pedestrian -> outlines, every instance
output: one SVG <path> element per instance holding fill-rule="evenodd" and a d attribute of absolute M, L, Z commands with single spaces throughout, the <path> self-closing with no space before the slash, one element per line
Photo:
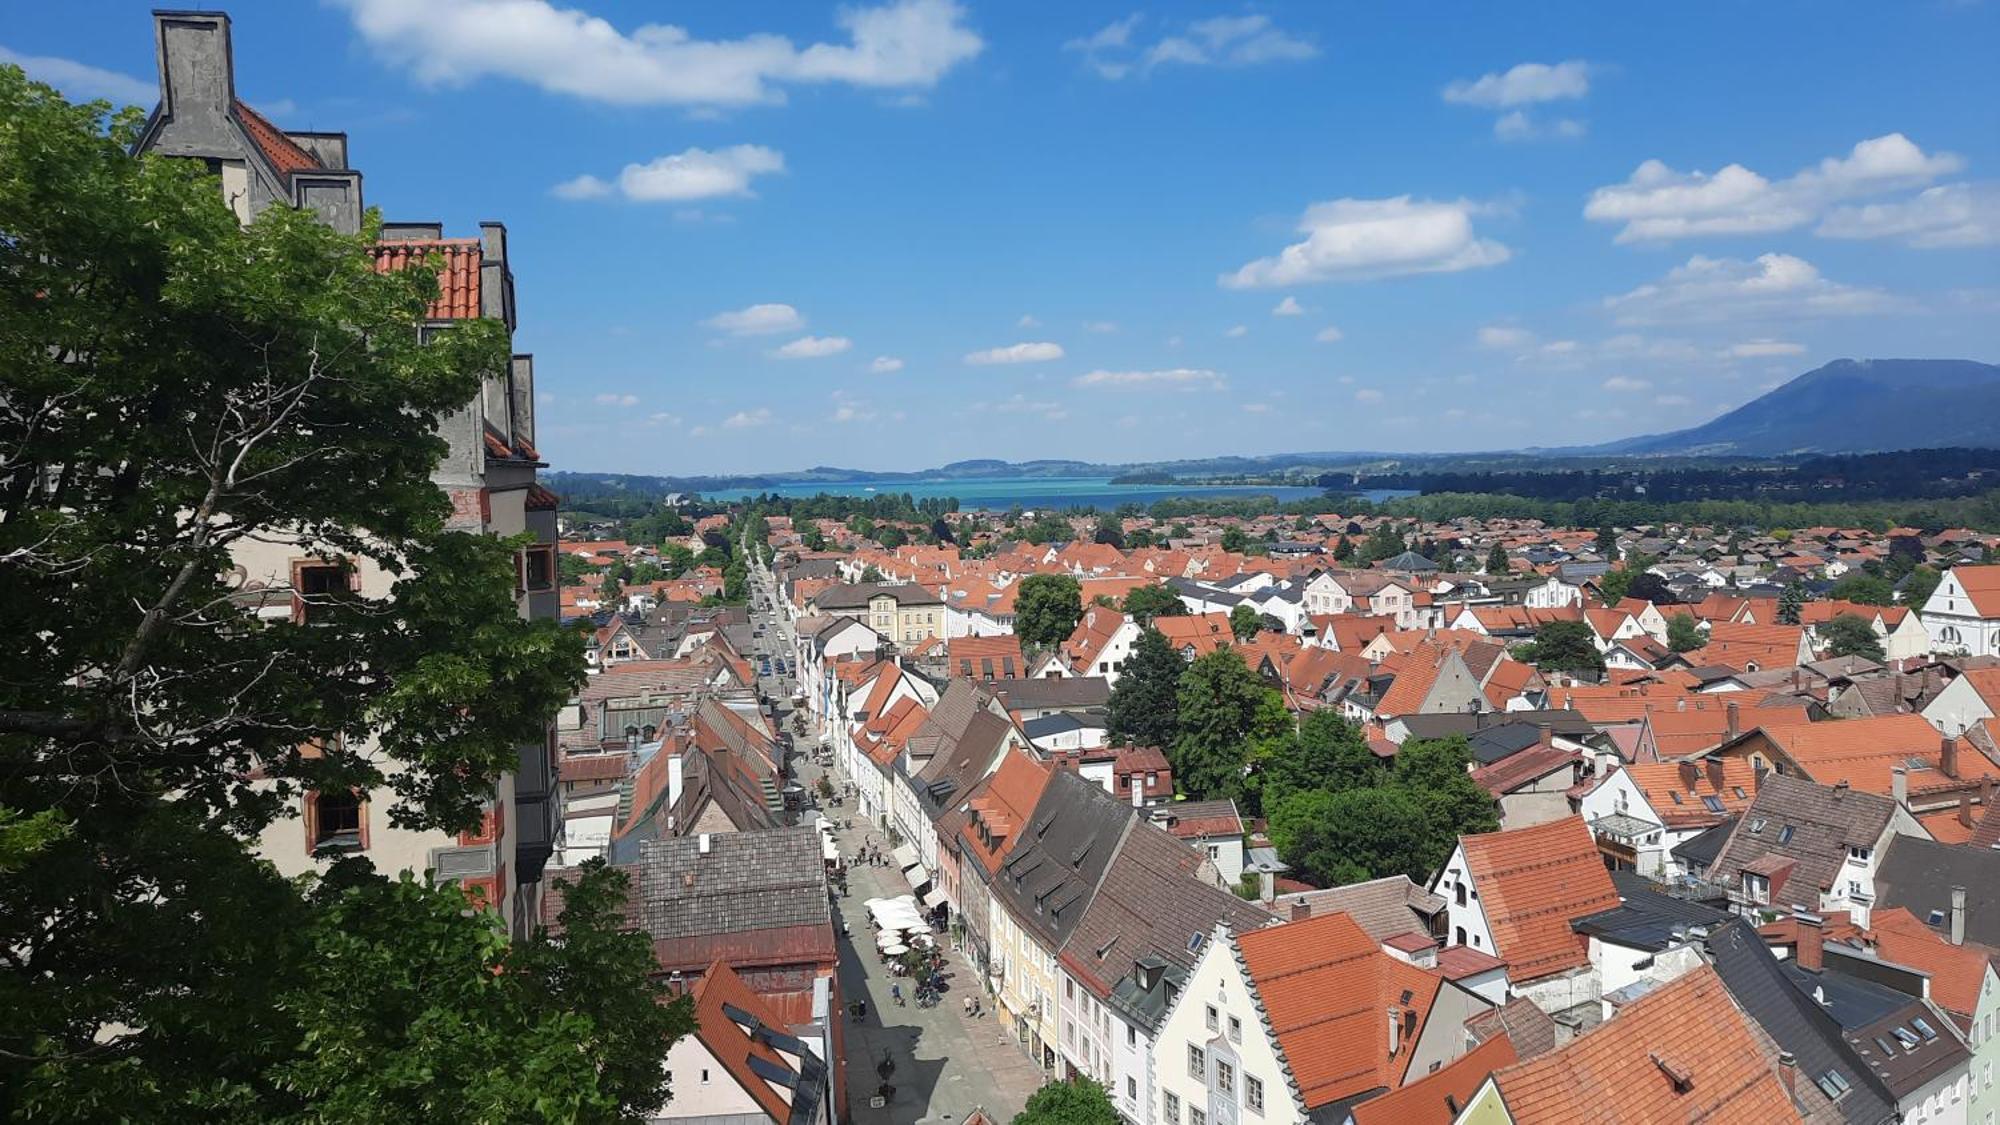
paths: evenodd
<path fill-rule="evenodd" d="M 899 982 L 892 985 L 892 1000 L 899 1006 L 904 1006 L 904 1002 Z"/>
<path fill-rule="evenodd" d="M 962 1010 L 964 1015 L 970 1018 L 973 1007 L 973 1001 L 971 996 L 966 996 L 962 1003 Z"/>

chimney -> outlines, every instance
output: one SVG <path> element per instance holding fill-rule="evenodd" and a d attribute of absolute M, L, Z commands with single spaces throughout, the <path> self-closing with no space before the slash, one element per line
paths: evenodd
<path fill-rule="evenodd" d="M 1259 901 L 1268 908 L 1274 903 L 1275 893 L 1275 872 L 1261 869 L 1258 873 L 1259 887 Z"/>
<path fill-rule="evenodd" d="M 1728 702 L 1725 709 L 1726 717 L 1726 735 L 1728 739 L 1733 739 L 1738 735 L 1740 728 L 1739 706 L 1735 701 Z"/>
<path fill-rule="evenodd" d="M 1789 1098 L 1797 1105 L 1797 1063 L 1795 1055 L 1789 1051 L 1781 1051 L 1778 1060 L 1778 1074 Z"/>
<path fill-rule="evenodd" d="M 1972 811 L 1972 793 L 1963 790 L 1959 793 L 1957 821 L 1964 827 L 1969 829 L 1974 827 L 1975 821 Z"/>
<path fill-rule="evenodd" d="M 1311 916 L 1310 906 L 1302 894 L 1291 902 L 1289 920 L 1294 922 L 1306 920 Z"/>
<path fill-rule="evenodd" d="M 1796 962 L 1801 969 L 1814 972 L 1820 971 L 1823 965 L 1823 920 L 1819 915 L 1796 911 L 1794 918 L 1797 925 Z"/>
<path fill-rule="evenodd" d="M 1903 806 L 1908 807 L 1908 781 L 1906 768 L 1902 766 L 1894 766 L 1891 771 L 1891 777 L 1892 797 L 1897 804 Z"/>
<path fill-rule="evenodd" d="M 1979 784 L 1979 801 L 1983 808 L 1990 810 L 1992 806 L 1994 797 L 1994 779 L 1990 775 L 1981 777 Z"/>
<path fill-rule="evenodd" d="M 1724 785 L 1724 764 L 1722 759 L 1712 757 L 1706 760 L 1707 772 L 1709 784 L 1716 792 L 1719 797 L 1722 792 Z"/>
<path fill-rule="evenodd" d="M 1388 1035 L 1387 1039 L 1388 1055 L 1393 1058 L 1400 1051 L 1401 1041 L 1401 1023 L 1400 1012 L 1397 1007 L 1391 1006 L 1386 1009 Z"/>
<path fill-rule="evenodd" d="M 1957 740 L 1949 736 L 1942 736 L 1940 751 L 1940 771 L 1947 777 L 1954 779 L 1959 778 Z"/>
<path fill-rule="evenodd" d="M 1548 749 L 1552 744 L 1552 729 L 1550 724 L 1539 724 L 1537 730 L 1537 746 Z"/>
<path fill-rule="evenodd" d="M 1693 791 L 1698 783 L 1700 775 L 1700 767 L 1694 760 L 1684 760 L 1679 763 L 1678 771 L 1682 789 Z"/>
<path fill-rule="evenodd" d="M 161 90 L 161 111 L 164 116 L 189 121 L 227 113 L 234 104 L 233 65 L 229 17 L 224 13 L 154 12 L 157 60 Z"/>
<path fill-rule="evenodd" d="M 1951 890 L 1949 922 L 1949 939 L 1954 946 L 1963 946 L 1964 939 L 1965 919 L 1967 907 L 1967 889 L 1962 886 L 1953 886 Z"/>

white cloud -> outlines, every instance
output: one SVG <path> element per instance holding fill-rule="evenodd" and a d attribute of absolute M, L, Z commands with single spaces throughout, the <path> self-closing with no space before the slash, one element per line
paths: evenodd
<path fill-rule="evenodd" d="M 1094 370 L 1071 380 L 1075 386 L 1115 389 L 1169 388 L 1188 390 L 1223 390 L 1227 385 L 1227 378 L 1220 373 L 1209 369 L 1176 368 L 1163 370 L 1131 371 Z"/>
<path fill-rule="evenodd" d="M 1030 414 L 1052 421 L 1062 420 L 1068 416 L 1067 409 L 1059 403 L 1042 400 L 1029 400 L 1024 395 L 1016 394 L 1010 398 L 996 403 L 979 403 L 974 406 L 975 411 L 989 411 L 1006 414 Z"/>
<path fill-rule="evenodd" d="M 725 419 L 721 424 L 725 429 L 739 429 L 760 427 L 772 422 L 772 413 L 769 408 L 761 407 L 750 410 L 736 412 Z"/>
<path fill-rule="evenodd" d="M 1640 378 L 1621 375 L 1615 375 L 1605 379 L 1602 385 L 1604 389 L 1617 392 L 1636 392 L 1650 389 L 1652 385 L 1650 381 Z"/>
<path fill-rule="evenodd" d="M 1604 300 L 1604 305 L 1621 323 L 1634 324 L 1860 315 L 1894 310 L 1904 303 L 1882 290 L 1847 285 L 1824 278 L 1812 264 L 1790 255 L 1767 253 L 1752 261 L 1696 256 L 1669 271 L 1662 280 Z"/>
<path fill-rule="evenodd" d="M 639 397 L 630 394 L 608 393 L 601 393 L 594 396 L 594 401 L 600 405 L 627 407 L 637 406 Z"/>
<path fill-rule="evenodd" d="M 24 55 L 0 46 L 0 64 L 16 64 L 32 79 L 57 88 L 71 100 L 102 98 L 119 105 L 130 104 L 150 108 L 158 101 L 158 88 L 155 83 L 61 57 Z"/>
<path fill-rule="evenodd" d="M 903 369 L 906 363 L 900 358 L 886 355 L 876 357 L 870 364 L 869 369 L 872 373 L 881 374 L 887 374 L 897 372 Z"/>
<path fill-rule="evenodd" d="M 1361 388 L 1354 391 L 1354 398 L 1357 403 L 1368 405 L 1380 404 L 1385 397 L 1382 391 L 1372 388 Z"/>
<path fill-rule="evenodd" d="M 1315 337 L 1316 341 L 1322 343 L 1332 343 L 1341 341 L 1344 337 L 1342 330 L 1334 326 L 1329 326 L 1320 330 Z"/>
<path fill-rule="evenodd" d="M 1017 321 L 1017 327 L 1025 329 L 1039 327 L 1041 322 L 1031 314 L 1023 314 Z"/>
<path fill-rule="evenodd" d="M 1269 413 L 1273 409 L 1270 404 L 1262 402 L 1249 402 L 1243 404 L 1241 408 L 1245 413 L 1262 414 Z"/>
<path fill-rule="evenodd" d="M 1177 33 L 1165 35 L 1149 45 L 1140 43 L 1134 33 L 1142 19 L 1136 14 L 1107 25 L 1090 35 L 1065 42 L 1064 50 L 1082 53 L 1087 65 L 1100 76 L 1111 81 L 1170 65 L 1235 67 L 1306 60 L 1318 56 L 1318 47 L 1309 39 L 1281 30 L 1265 15 L 1226 16 L 1193 21 Z"/>
<path fill-rule="evenodd" d="M 1963 159 L 1951 153 L 1927 154 L 1900 132 L 1858 142 L 1845 157 L 1829 158 L 1786 179 L 1775 182 L 1740 164 L 1730 164 L 1713 173 L 1679 172 L 1658 160 L 1644 161 L 1624 183 L 1595 189 L 1586 204 L 1583 215 L 1591 221 L 1623 224 L 1615 240 L 1621 243 L 1659 241 L 1704 235 L 1763 233 L 1791 229 L 1807 224 L 1838 200 L 1920 186 L 1963 167 Z"/>
<path fill-rule="evenodd" d="M 665 426 L 676 427 L 681 424 L 681 418 L 669 412 L 656 412 L 647 416 L 646 424 L 650 426 Z"/>
<path fill-rule="evenodd" d="M 882 6 L 844 8 L 835 18 L 848 41 L 798 46 L 784 36 L 757 32 L 738 39 L 702 40 L 680 26 L 647 23 L 624 33 L 607 21 L 576 8 L 559 8 L 546 0 L 336 0 L 379 57 L 406 68 L 423 85 L 464 85 L 483 77 L 511 78 L 550 92 L 621 105 L 740 106 L 783 102 L 785 85 L 841 84 L 874 89 L 932 88 L 950 69 L 979 55 L 985 44 L 965 23 L 965 9 L 950 0 L 899 0 Z"/>
<path fill-rule="evenodd" d="M 798 331 L 804 327 L 806 321 L 794 306 L 781 303 L 760 303 L 738 310 L 721 312 L 703 322 L 709 327 L 737 336 L 749 336 Z"/>
<path fill-rule="evenodd" d="M 1292 317 L 1304 315 L 1306 310 L 1291 296 L 1286 296 L 1271 311 L 1271 315 L 1275 317 Z"/>
<path fill-rule="evenodd" d="M 830 420 L 836 423 L 847 423 L 872 421 L 878 417 L 878 413 L 871 404 L 855 399 L 847 391 L 836 391 L 832 394 L 836 405 Z"/>
<path fill-rule="evenodd" d="M 1442 95 L 1446 102 L 1489 108 L 1503 108 L 1582 98 L 1589 92 L 1590 64 L 1581 60 L 1570 60 L 1556 64 L 1521 63 L 1503 72 L 1490 72 L 1475 80 L 1456 80 L 1444 88 Z"/>
<path fill-rule="evenodd" d="M 780 346 L 772 354 L 778 358 L 789 359 L 820 358 L 848 351 L 853 343 L 846 337 L 826 337 L 804 336 Z"/>
<path fill-rule="evenodd" d="M 1906 200 L 1836 208 L 1829 211 L 1814 233 L 1824 237 L 1848 239 L 1898 238 L 1914 248 L 1954 248 L 2000 244 L 2000 185 L 1957 183 L 1929 188 Z"/>
<path fill-rule="evenodd" d="M 1480 347 L 1495 350 L 1508 350 L 1526 347 L 1534 343 L 1537 338 L 1533 332 L 1513 325 L 1501 324 L 1493 324 L 1480 327 L 1475 336 Z"/>
<path fill-rule="evenodd" d="M 1309 206 L 1296 229 L 1308 236 L 1271 257 L 1256 260 L 1219 279 L 1225 288 L 1277 287 L 1310 282 L 1358 280 L 1434 272 L 1449 272 L 1497 265 L 1509 259 L 1509 249 L 1497 242 L 1477 237 L 1471 220 L 1480 207 L 1468 201 L 1433 201 L 1402 196 L 1377 200 L 1344 198 Z"/>
<path fill-rule="evenodd" d="M 1676 394 L 1662 394 L 1654 397 L 1653 401 L 1656 405 L 1674 407 L 1691 405 L 1692 399 L 1686 395 Z"/>
<path fill-rule="evenodd" d="M 1082 327 L 1087 331 L 1100 334 L 1107 334 L 1116 333 L 1119 327 L 1115 322 L 1107 321 L 1088 321 L 1083 323 Z"/>
<path fill-rule="evenodd" d="M 1495 119 L 1493 130 L 1496 139 L 1506 142 L 1516 142 L 1543 139 L 1576 139 L 1586 135 L 1587 127 L 1583 121 L 1571 118 L 1559 118 L 1544 122 L 1521 110 L 1513 110 Z"/>
<path fill-rule="evenodd" d="M 1745 358 L 1800 355 L 1808 349 L 1802 344 L 1771 339 L 1757 339 L 1736 344 L 1728 348 L 1726 353 L 1729 358 Z"/>
<path fill-rule="evenodd" d="M 1245 325 L 1239 324 L 1233 326 L 1225 331 L 1224 335 L 1229 338 L 1241 338 L 1247 335 L 1250 329 Z"/>
<path fill-rule="evenodd" d="M 556 185 L 551 191 L 558 197 L 573 200 L 603 198 L 615 192 L 634 202 L 679 202 L 720 197 L 753 195 L 751 184 L 754 176 L 785 171 L 783 154 L 765 146 L 742 144 L 714 151 L 692 148 L 642 164 L 626 164 L 614 183 L 586 174 Z"/>
<path fill-rule="evenodd" d="M 1058 344 L 1050 342 L 1025 342 L 973 352 L 964 356 L 964 362 L 971 365 L 1002 365 L 1051 361 L 1064 357 L 1064 349 Z"/>

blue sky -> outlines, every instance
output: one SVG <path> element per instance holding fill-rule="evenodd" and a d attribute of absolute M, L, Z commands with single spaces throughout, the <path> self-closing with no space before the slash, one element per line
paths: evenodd
<path fill-rule="evenodd" d="M 962 3 L 896 0 L 858 4 L 339 0 L 235 8 L 238 94 L 288 128 L 348 131 L 368 200 L 392 219 L 441 219 L 457 235 L 490 218 L 509 224 L 522 314 L 517 346 L 537 354 L 541 449 L 558 468 L 687 474 L 834 465 L 907 470 L 967 457 L 1133 460 L 1315 449 L 1465 450 L 1580 443 L 1694 424 L 1838 356 L 2000 356 L 2000 5 L 1943 1 L 1902 4 L 1456 5 Z M 0 53 L 72 93 L 153 100 L 148 4 L 71 1 L 13 7 Z"/>

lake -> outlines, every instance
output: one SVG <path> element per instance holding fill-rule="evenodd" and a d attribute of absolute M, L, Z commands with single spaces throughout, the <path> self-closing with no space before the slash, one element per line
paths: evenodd
<path fill-rule="evenodd" d="M 1111 509 L 1124 504 L 1150 505 L 1160 500 L 1179 497 L 1238 498 L 1265 495 L 1288 501 L 1321 496 L 1323 490 L 1311 487 L 1185 485 L 1114 485 L 1108 477 L 998 477 L 960 480 L 864 480 L 836 483 L 814 482 L 778 485 L 761 489 L 732 489 L 701 493 L 706 499 L 730 501 L 768 493 L 800 499 L 823 493 L 848 496 L 906 493 L 919 500 L 932 497 L 956 497 L 963 509 L 1005 510 L 1017 506 L 1026 509 L 1084 507 Z M 1408 490 L 1365 490 L 1362 495 L 1376 501 L 1414 494 Z"/>

